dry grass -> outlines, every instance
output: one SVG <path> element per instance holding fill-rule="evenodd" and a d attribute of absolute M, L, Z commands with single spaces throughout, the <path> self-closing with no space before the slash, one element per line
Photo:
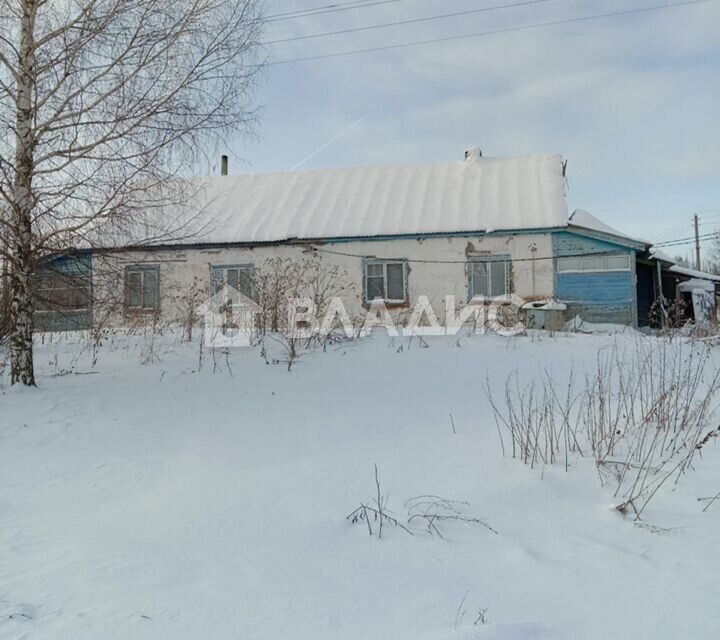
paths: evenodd
<path fill-rule="evenodd" d="M 563 382 L 542 371 L 539 382 L 523 384 L 517 371 L 507 377 L 503 402 L 494 399 L 488 379 L 486 390 L 498 427 L 503 453 L 532 466 L 554 464 L 562 459 L 567 470 L 572 457 L 592 455 L 602 483 L 615 485 L 614 494 L 620 501 L 616 508 L 624 514 L 631 513 L 638 519 L 660 488 L 669 483 L 676 483 L 691 466 L 694 458 L 715 431 L 712 421 L 716 408 L 715 401 L 720 385 L 720 373 L 709 364 L 712 346 L 699 340 L 678 341 L 638 339 L 631 348 L 620 347 L 616 341 L 599 352 L 595 369 L 579 381 L 573 370 Z"/>

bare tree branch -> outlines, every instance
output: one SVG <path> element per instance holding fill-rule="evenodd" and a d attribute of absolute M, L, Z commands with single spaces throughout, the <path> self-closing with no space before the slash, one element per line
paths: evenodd
<path fill-rule="evenodd" d="M 260 43 L 263 25 L 262 0 L 74 0 L 65 3 L 40 0 L 0 0 L 0 125 L 4 133 L 0 138 L 0 229 L 7 240 L 1 255 L 11 267 L 12 310 L 16 330 L 11 342 L 11 381 L 32 384 L 32 277 L 37 264 L 46 254 L 72 247 L 102 247 L 132 240 L 139 245 L 188 237 L 197 227 L 191 223 L 191 185 L 180 177 L 192 172 L 192 164 L 208 144 L 218 144 L 234 133 L 242 135 L 251 132 L 257 116 L 253 93 L 262 73 L 265 54 Z"/>

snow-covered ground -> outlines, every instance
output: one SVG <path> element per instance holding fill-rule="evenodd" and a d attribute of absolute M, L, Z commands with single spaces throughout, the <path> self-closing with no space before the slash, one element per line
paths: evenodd
<path fill-rule="evenodd" d="M 573 458 L 568 473 L 563 464 L 534 469 L 502 456 L 495 422 L 484 391 L 486 373 L 498 391 L 515 368 L 530 376 L 546 370 L 559 377 L 596 367 L 597 352 L 611 341 L 655 340 L 634 334 L 504 338 L 489 335 L 463 339 L 427 338 L 428 347 L 380 335 L 304 355 L 289 373 L 284 365 L 267 365 L 256 348 L 219 359 L 216 372 L 209 355 L 198 372 L 198 346 L 158 338 L 153 355 L 140 338 L 114 338 L 102 347 L 94 368 L 90 351 L 67 341 L 38 345 L 38 390 L 2 389 L 0 397 L 0 638 L 54 640 L 190 640 L 531 639 L 699 639 L 720 637 L 720 503 L 703 512 L 702 498 L 720 492 L 720 445 L 712 439 L 677 486 L 665 486 L 643 515 L 644 528 L 614 511 L 613 487 L 601 485 L 591 458 Z M 406 499 L 426 493 L 468 502 L 462 512 L 482 519 L 493 528 L 453 521 L 442 523 L 443 539 L 429 536 L 416 521 L 410 525 L 415 536 L 386 523 L 381 540 L 368 534 L 366 524 L 346 521 L 347 514 L 376 496 L 374 464 L 388 508 L 407 525 Z"/>

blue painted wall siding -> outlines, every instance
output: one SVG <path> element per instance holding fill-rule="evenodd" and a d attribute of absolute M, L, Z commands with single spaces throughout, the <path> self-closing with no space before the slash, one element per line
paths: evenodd
<path fill-rule="evenodd" d="M 634 271 L 635 253 L 632 249 L 609 242 L 564 231 L 553 234 L 553 246 L 555 256 L 559 257 L 571 255 L 609 251 L 628 254 L 630 258 L 631 270 L 625 271 L 559 273 L 555 266 L 555 285 L 556 297 L 567 305 L 567 315 L 569 319 L 577 315 L 590 322 L 627 324 L 631 325 L 635 323 L 636 288 Z"/>
<path fill-rule="evenodd" d="M 40 311 L 35 313 L 34 323 L 36 331 L 71 331 L 89 329 L 92 325 L 92 304 L 85 310 L 72 310 Z M 68 277 L 83 279 L 92 294 L 92 259 L 89 251 L 76 254 L 59 256 L 47 260 L 38 270 L 38 275 L 49 274 L 61 274 Z"/>
<path fill-rule="evenodd" d="M 45 270 L 71 275 L 76 275 L 89 277 L 91 273 L 91 257 L 90 253 L 80 253 L 76 254 L 58 256 L 50 259 L 41 267 L 40 271 Z"/>
<path fill-rule="evenodd" d="M 43 312 L 35 314 L 34 323 L 34 327 L 36 331 L 43 332 L 58 332 L 88 330 L 92 325 L 92 316 L 91 312 L 64 311 L 62 312 Z"/>

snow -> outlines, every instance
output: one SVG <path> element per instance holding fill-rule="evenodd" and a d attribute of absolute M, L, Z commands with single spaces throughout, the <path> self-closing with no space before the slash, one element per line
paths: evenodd
<path fill-rule="evenodd" d="M 691 278 L 709 281 L 720 282 L 720 276 L 697 270 L 681 266 L 676 264 L 667 269 L 672 272 L 687 276 Z"/>
<path fill-rule="evenodd" d="M 536 309 L 545 310 L 564 311 L 567 309 L 567 305 L 565 303 L 559 302 L 553 299 L 543 300 L 533 301 L 523 304 L 522 309 Z"/>
<path fill-rule="evenodd" d="M 636 334 L 637 330 L 624 324 L 614 323 L 607 323 L 591 322 L 584 319 L 578 313 L 566 322 L 567 331 L 609 335 L 620 334 Z"/>
<path fill-rule="evenodd" d="M 306 171 L 212 177 L 197 180 L 201 195 L 190 208 L 197 216 L 190 225 L 189 243 L 254 243 L 286 240 L 386 236 L 391 235 L 466 232 L 480 232 L 491 229 L 506 230 L 567 227 L 567 209 L 561 156 L 556 155 L 505 158 L 473 157 L 466 161 L 421 165 L 364 166 Z"/>
<path fill-rule="evenodd" d="M 691 279 L 678 284 L 678 289 L 683 292 L 690 292 L 695 290 L 708 291 L 714 293 L 715 291 L 715 285 L 711 282 L 705 279 L 691 278 Z"/>
<path fill-rule="evenodd" d="M 86 343 L 46 336 L 38 348 L 39 390 L 3 388 L 0 401 L 0 638 L 32 640 L 231 640 L 355 640 L 390 637 L 397 640 L 664 639 L 714 637 L 720 628 L 718 597 L 720 503 L 704 513 L 697 499 L 720 491 L 720 450 L 712 440 L 675 490 L 663 489 L 644 520 L 667 530 L 641 529 L 612 509 L 612 489 L 601 487 L 591 459 L 576 460 L 567 474 L 561 465 L 532 470 L 501 455 L 495 424 L 481 385 L 487 369 L 493 388 L 500 390 L 507 375 L 519 367 L 528 379 L 547 371 L 561 378 L 573 364 L 578 374 L 595 369 L 597 354 L 611 343 L 630 345 L 645 338 L 634 333 L 610 336 L 536 333 L 526 337 L 426 338 L 427 347 L 377 331 L 371 338 L 304 355 L 291 370 L 266 364 L 256 348 L 218 358 L 215 374 L 210 354 L 198 372 L 198 345 L 178 344 L 173 337 L 108 336 L 101 347 L 96 368 Z M 390 509 L 401 518 L 407 498 L 426 493 L 469 502 L 468 512 L 487 521 L 498 533 L 460 523 L 446 525 L 444 541 L 386 526 L 381 541 L 344 517 L 375 495 L 374 464 Z M 486 609 L 486 625 L 473 626 L 480 608 Z"/>
<path fill-rule="evenodd" d="M 677 260 L 673 257 L 665 253 L 661 250 L 655 248 L 651 248 L 650 251 L 651 257 L 659 261 L 666 262 L 671 264 L 675 264 Z"/>
<path fill-rule="evenodd" d="M 660 250 L 653 248 L 650 251 L 652 257 L 660 261 L 671 263 L 671 265 L 668 269 L 670 272 L 689 277 L 692 280 L 701 280 L 706 282 L 711 281 L 720 282 L 720 276 L 676 264 L 676 259 L 664 253 Z"/>
<path fill-rule="evenodd" d="M 570 225 L 612 236 L 632 241 L 632 242 L 650 246 L 652 243 L 648 241 L 631 237 L 619 231 L 613 227 L 603 222 L 588 212 L 582 209 L 576 209 L 571 215 L 569 221 Z"/>

